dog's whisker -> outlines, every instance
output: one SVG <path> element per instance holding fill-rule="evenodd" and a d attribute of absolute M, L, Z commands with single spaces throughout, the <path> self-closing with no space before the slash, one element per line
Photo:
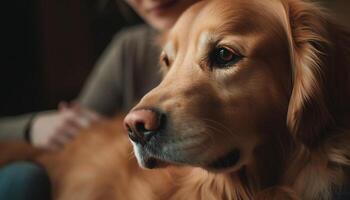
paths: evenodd
<path fill-rule="evenodd" d="M 220 126 L 224 132 L 229 132 L 227 133 L 233 134 L 232 131 L 223 124 L 215 120 L 204 118 L 205 119 L 201 119 L 210 123 L 215 123 L 213 124 L 219 125 L 218 129 Z"/>
<path fill-rule="evenodd" d="M 207 119 L 205 118 L 201 120 L 208 122 L 209 123 L 213 123 L 214 126 L 211 126 L 208 124 L 205 125 L 211 127 L 215 129 L 213 130 L 217 130 L 221 135 L 221 132 L 224 136 L 228 136 L 227 138 L 230 140 L 235 140 L 237 137 L 228 127 L 221 123 L 217 121 L 211 119 Z"/>

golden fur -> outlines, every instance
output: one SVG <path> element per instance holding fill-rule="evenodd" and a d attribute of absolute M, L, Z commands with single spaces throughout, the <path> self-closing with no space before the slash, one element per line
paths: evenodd
<path fill-rule="evenodd" d="M 0 158 L 1 162 L 12 161 L 13 151 L 22 159 L 28 157 L 35 160 L 46 168 L 53 184 L 53 197 L 60 200 L 79 199 L 89 200 L 106 199 L 198 200 L 202 199 L 215 200 L 219 199 L 232 200 L 246 199 L 269 200 L 291 199 L 320 200 L 331 199 L 332 195 L 349 182 L 350 145 L 350 33 L 335 23 L 317 4 L 298 0 L 218 0 L 198 3 L 185 12 L 171 31 L 163 37 L 164 50 L 161 59 L 163 65 L 164 79 L 160 85 L 145 96 L 134 109 L 157 108 L 167 114 L 172 125 L 167 130 L 175 139 L 193 135 L 200 144 L 189 150 L 178 139 L 173 142 L 179 149 L 178 157 L 165 156 L 159 160 L 184 165 L 152 170 L 141 169 L 132 155 L 132 146 L 123 130 L 120 118 L 104 122 L 86 131 L 62 151 L 55 153 L 28 150 L 26 155 L 18 153 L 28 148 L 20 145 L 2 144 Z M 208 53 L 219 43 L 231 47 L 245 57 L 234 66 L 226 69 L 213 69 L 207 61 Z M 240 150 L 241 157 L 238 163 L 226 170 L 213 170 L 206 166 L 212 160 L 223 155 L 233 147 Z"/>

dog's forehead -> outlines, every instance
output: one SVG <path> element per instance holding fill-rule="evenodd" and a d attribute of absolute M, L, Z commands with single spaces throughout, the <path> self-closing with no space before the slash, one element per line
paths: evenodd
<path fill-rule="evenodd" d="M 208 3 L 208 1 L 201 1 L 192 6 L 182 14 L 173 27 L 166 35 L 167 37 L 166 36 L 167 41 L 177 38 L 180 41 L 182 37 L 186 37 L 190 33 L 192 28 L 190 28 L 194 25 L 195 21 L 199 14 Z"/>
<path fill-rule="evenodd" d="M 181 17 L 169 33 L 168 42 L 171 42 L 175 46 L 179 46 L 178 43 L 182 43 L 187 44 L 191 42 L 200 42 L 200 40 L 194 40 L 191 37 L 200 39 L 203 33 L 214 32 L 218 34 L 234 33 L 243 35 L 246 34 L 255 34 L 258 30 L 259 33 L 264 32 L 268 34 L 270 28 L 277 22 L 276 17 L 280 19 L 284 17 L 279 16 L 283 13 L 283 7 L 281 1 L 277 0 L 223 0 L 217 1 L 203 1 L 196 4 L 186 11 Z"/>

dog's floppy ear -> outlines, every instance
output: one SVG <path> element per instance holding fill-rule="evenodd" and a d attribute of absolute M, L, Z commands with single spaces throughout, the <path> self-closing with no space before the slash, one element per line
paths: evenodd
<path fill-rule="evenodd" d="M 328 124 L 332 121 L 330 113 L 327 106 L 327 95 L 325 91 L 328 60 L 330 59 L 327 53 L 331 45 L 329 32 L 328 31 L 329 26 L 326 15 L 316 5 L 298 0 L 286 0 L 285 5 L 287 20 L 287 30 L 289 37 L 291 57 L 291 61 L 293 74 L 292 92 L 289 104 L 287 119 L 287 124 L 294 137 L 307 145 L 314 145 L 314 141 L 320 141 L 317 139 Z"/>

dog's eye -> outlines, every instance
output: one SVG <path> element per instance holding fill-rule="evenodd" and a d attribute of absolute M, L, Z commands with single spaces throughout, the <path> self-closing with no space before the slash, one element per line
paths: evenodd
<path fill-rule="evenodd" d="M 243 57 L 235 53 L 231 50 L 225 47 L 219 47 L 214 50 L 211 57 L 212 57 L 212 61 L 214 65 L 214 66 L 222 68 L 227 67 L 229 67 L 237 63 L 237 62 Z"/>

